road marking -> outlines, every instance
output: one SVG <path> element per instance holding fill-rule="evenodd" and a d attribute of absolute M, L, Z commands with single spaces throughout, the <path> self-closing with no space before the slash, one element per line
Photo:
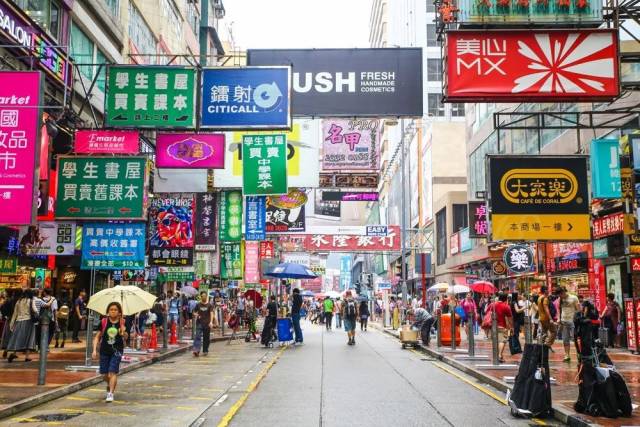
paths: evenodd
<path fill-rule="evenodd" d="M 284 346 L 278 351 L 274 357 L 262 370 L 255 379 L 247 388 L 245 392 L 233 406 L 229 410 L 220 421 L 217 427 L 227 427 L 233 418 L 244 404 L 249 396 L 263 379 L 281 355 L 289 346 Z"/>
<path fill-rule="evenodd" d="M 228 398 L 228 394 L 225 394 L 219 398 L 214 404 L 215 407 L 219 406 Z"/>

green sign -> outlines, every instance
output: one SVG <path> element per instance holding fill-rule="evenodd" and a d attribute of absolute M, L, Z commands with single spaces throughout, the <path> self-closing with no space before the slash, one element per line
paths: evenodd
<path fill-rule="evenodd" d="M 195 87 L 195 69 L 175 66 L 126 66 L 114 65 L 108 67 L 108 83 L 105 100 L 106 108 L 105 127 L 142 127 L 165 128 L 171 127 L 184 128 L 194 127 Z"/>
<path fill-rule="evenodd" d="M 243 251 L 241 242 L 220 243 L 220 255 L 221 259 L 220 272 L 221 279 L 242 279 L 244 270 L 243 265 Z"/>
<path fill-rule="evenodd" d="M 242 222 L 243 200 L 241 191 L 236 190 L 234 191 L 224 191 L 220 193 L 219 231 L 219 238 L 220 242 L 229 241 L 233 242 L 240 241 L 242 237 Z"/>
<path fill-rule="evenodd" d="M 186 282 L 195 280 L 195 274 L 192 269 L 186 270 L 181 267 L 168 267 L 166 270 L 158 273 L 158 281 L 163 282 Z"/>
<path fill-rule="evenodd" d="M 17 271 L 17 258 L 0 258 L 0 274 L 15 274 Z"/>
<path fill-rule="evenodd" d="M 146 157 L 82 157 L 58 156 L 59 162 L 57 171 L 58 183 L 55 215 L 57 219 L 103 219 L 107 220 L 128 219 L 145 219 L 144 209 L 146 168 Z"/>
<path fill-rule="evenodd" d="M 242 146 L 243 174 L 243 192 L 244 196 L 265 195 L 279 195 L 288 193 L 286 168 L 287 158 L 287 149 L 286 138 L 284 134 L 275 134 L 271 135 L 243 135 Z"/>
<path fill-rule="evenodd" d="M 593 254 L 594 258 L 606 258 L 609 256 L 608 251 L 608 241 L 607 237 L 602 239 L 598 239 L 593 241 Z"/>

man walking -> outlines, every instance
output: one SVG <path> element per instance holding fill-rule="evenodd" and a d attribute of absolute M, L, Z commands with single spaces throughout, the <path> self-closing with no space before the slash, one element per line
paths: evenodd
<path fill-rule="evenodd" d="M 193 312 L 193 321 L 196 322 L 196 332 L 193 344 L 193 353 L 196 358 L 200 355 L 200 349 L 202 348 L 203 352 L 203 356 L 207 356 L 210 342 L 210 333 L 213 326 L 213 309 L 208 300 L 208 295 L 206 291 L 202 291 L 200 294 L 200 301 L 196 306 Z"/>
<path fill-rule="evenodd" d="M 178 295 L 174 295 L 173 291 L 169 290 L 167 294 L 168 300 L 166 305 L 168 308 L 168 326 L 170 330 L 173 323 L 177 328 L 179 324 L 179 320 L 181 305 L 181 301 Z"/>
<path fill-rule="evenodd" d="M 332 329 L 332 320 L 334 308 L 334 303 L 332 299 L 328 297 L 325 299 L 323 303 L 324 315 L 326 330 L 328 331 Z"/>
<path fill-rule="evenodd" d="M 246 303 L 245 300 L 244 295 L 240 294 L 237 300 L 236 313 L 239 320 L 241 327 L 244 323 L 245 311 L 245 307 Z"/>
<path fill-rule="evenodd" d="M 542 286 L 540 296 L 538 300 L 538 309 L 539 321 L 541 332 L 541 338 L 544 337 L 544 344 L 550 347 L 552 347 L 556 337 L 558 327 L 554 319 L 555 312 L 555 308 L 550 300 L 547 286 Z"/>
<path fill-rule="evenodd" d="M 291 310 L 292 320 L 295 336 L 295 343 L 303 344 L 303 336 L 302 331 L 300 325 L 300 312 L 303 302 L 302 297 L 300 294 L 300 289 L 296 287 L 293 291 L 292 306 Z"/>
<path fill-rule="evenodd" d="M 336 301 L 335 304 L 335 310 L 336 328 L 338 329 L 342 327 L 341 308 L 342 303 L 339 297 Z"/>
<path fill-rule="evenodd" d="M 565 354 L 563 361 L 566 362 L 571 362 L 570 353 L 571 343 L 574 333 L 574 319 L 575 313 L 581 311 L 581 306 L 578 297 L 575 295 L 568 293 L 565 287 L 562 287 L 558 289 L 557 293 L 560 299 L 560 329 L 562 336 Z"/>
<path fill-rule="evenodd" d="M 351 291 L 347 289 L 345 296 L 345 300 L 342 306 L 342 315 L 344 323 L 344 328 L 348 335 L 348 345 L 355 345 L 355 334 L 356 320 L 358 315 L 357 311 L 357 305 L 354 299 L 353 299 Z"/>
<path fill-rule="evenodd" d="M 499 363 L 504 363 L 505 361 L 503 357 L 504 351 L 508 341 L 513 324 L 511 308 L 507 302 L 508 296 L 506 293 L 500 293 L 498 300 L 494 305 L 498 329 L 499 351 Z"/>
<path fill-rule="evenodd" d="M 79 333 L 81 326 L 82 319 L 86 319 L 86 302 L 85 304 L 86 293 L 82 290 L 79 295 L 74 302 L 73 316 L 72 337 L 72 343 L 79 343 Z M 87 327 L 91 327 L 88 324 Z"/>

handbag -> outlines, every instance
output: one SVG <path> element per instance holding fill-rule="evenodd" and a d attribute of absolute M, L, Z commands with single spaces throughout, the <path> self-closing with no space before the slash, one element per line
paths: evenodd
<path fill-rule="evenodd" d="M 521 345 L 517 336 L 513 335 L 512 334 L 509 338 L 509 348 L 511 355 L 522 353 L 522 350 Z"/>
<path fill-rule="evenodd" d="M 492 319 L 491 315 L 492 311 L 491 306 L 486 312 L 482 320 L 481 328 L 485 330 L 491 329 L 492 327 Z"/>

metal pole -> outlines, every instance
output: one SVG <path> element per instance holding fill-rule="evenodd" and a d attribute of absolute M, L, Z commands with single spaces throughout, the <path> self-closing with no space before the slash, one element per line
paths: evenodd
<path fill-rule="evenodd" d="M 440 348 L 442 344 L 441 329 L 442 331 L 442 315 L 441 311 L 437 311 L 437 330 L 436 328 L 437 335 L 437 347 Z"/>
<path fill-rule="evenodd" d="M 167 309 L 162 313 L 163 315 L 163 351 L 167 351 L 168 349 L 168 309 Z M 165 307 L 165 304 L 163 303 L 162 307 Z"/>
<path fill-rule="evenodd" d="M 93 330 L 93 311 L 87 308 L 86 336 L 85 357 L 85 366 L 88 367 L 92 365 L 92 352 Z M 90 275 L 90 282 L 89 299 L 95 292 L 95 279 L 96 273 L 95 269 L 92 269 Z"/>
<path fill-rule="evenodd" d="M 183 327 L 182 305 L 183 304 L 179 304 L 178 319 L 178 326 L 177 324 L 178 332 L 178 340 L 179 344 L 182 340 L 183 336 L 182 326 Z M 182 299 L 180 295 L 180 297 L 180 302 Z"/>
<path fill-rule="evenodd" d="M 404 119 L 401 119 L 401 138 L 400 145 L 401 155 L 400 159 L 401 177 L 401 225 L 401 287 L 405 308 L 408 303 L 406 276 L 406 235 L 405 237 L 406 229 L 406 199 L 405 166 L 405 126 Z"/>
<path fill-rule="evenodd" d="M 468 355 L 471 356 L 475 356 L 475 347 L 474 326 L 475 320 L 473 319 L 468 319 L 467 323 L 467 327 L 468 351 Z"/>
<path fill-rule="evenodd" d="M 450 311 L 451 327 L 451 348 L 452 350 L 456 350 L 456 318 L 455 307 L 453 306 L 449 306 L 451 307 Z"/>
<path fill-rule="evenodd" d="M 422 287 L 422 308 L 426 309 L 427 308 L 426 303 L 427 305 L 426 292 L 426 264 L 425 266 L 426 260 L 426 255 L 423 251 L 423 253 L 421 253 L 421 265 Z"/>
<path fill-rule="evenodd" d="M 46 375 L 47 354 L 48 350 L 49 324 L 50 321 L 47 317 L 46 319 L 41 316 L 40 319 L 40 324 L 41 332 L 40 330 L 39 356 L 39 360 L 38 385 L 45 385 Z M 8 325 L 4 326 L 8 328 Z"/>
<path fill-rule="evenodd" d="M 492 309 L 492 313 L 491 317 L 492 323 L 491 333 L 492 345 L 492 364 L 495 366 L 499 364 L 499 360 L 498 337 L 498 330 L 496 314 L 494 309 Z"/>
<path fill-rule="evenodd" d="M 531 344 L 532 342 L 532 334 L 530 317 L 527 314 L 524 319 L 524 324 L 525 340 L 525 344 Z"/>

